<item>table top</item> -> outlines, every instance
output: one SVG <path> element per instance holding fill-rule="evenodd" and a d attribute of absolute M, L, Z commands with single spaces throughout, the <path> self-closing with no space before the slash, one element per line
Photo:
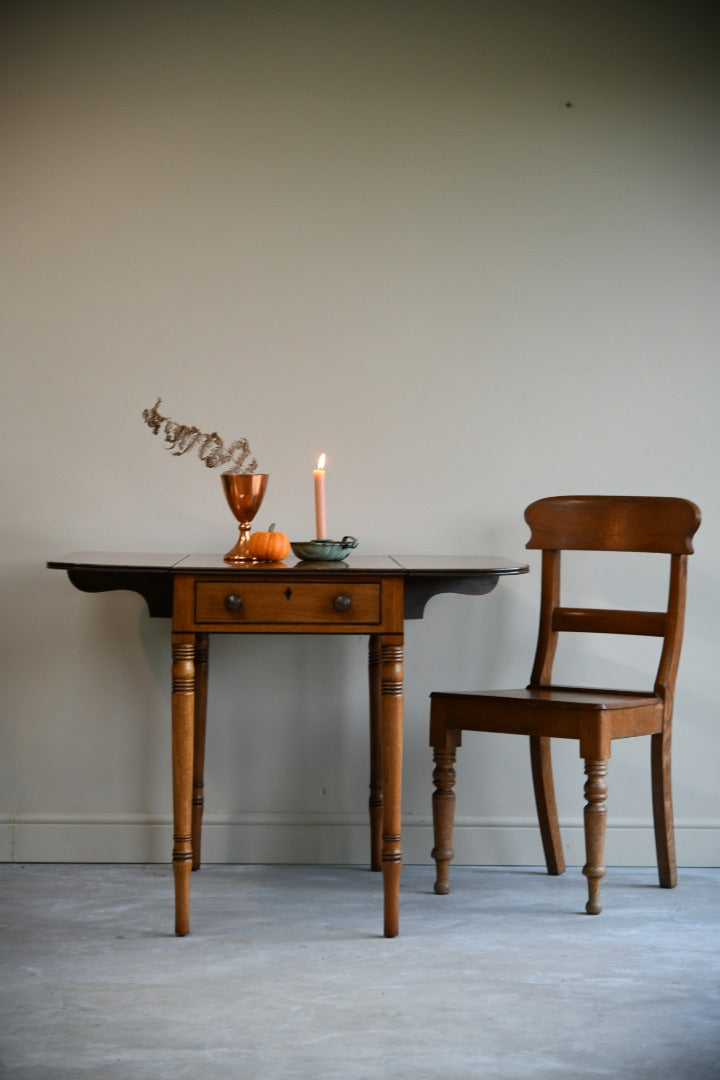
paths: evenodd
<path fill-rule="evenodd" d="M 528 573 L 529 567 L 501 556 L 419 555 L 348 555 L 347 560 L 339 562 L 313 562 L 291 559 L 279 564 L 258 563 L 246 564 L 227 563 L 220 554 L 150 553 L 79 551 L 48 561 L 48 568 L 70 570 L 77 569 L 166 573 L 256 573 L 267 569 L 324 574 L 332 571 L 415 576 L 441 576 L 486 574 L 497 575 L 510 575 Z"/>
<path fill-rule="evenodd" d="M 173 584 L 175 577 L 186 574 L 231 575 L 263 575 L 265 580 L 280 574 L 286 579 L 317 581 L 331 577 L 356 578 L 401 577 L 404 582 L 404 611 L 406 619 L 421 619 L 429 598 L 444 593 L 482 595 L 492 591 L 501 577 L 528 573 L 528 565 L 497 556 L 349 555 L 347 561 L 327 562 L 290 561 L 283 563 L 231 564 L 218 554 L 98 552 L 79 551 L 48 561 L 48 568 L 65 570 L 73 584 L 83 592 L 126 590 L 138 592 L 146 600 L 150 616 L 170 618 L 173 612 Z"/>

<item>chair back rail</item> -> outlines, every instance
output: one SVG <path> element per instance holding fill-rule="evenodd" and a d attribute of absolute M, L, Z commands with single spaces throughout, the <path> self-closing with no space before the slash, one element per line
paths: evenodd
<path fill-rule="evenodd" d="M 556 607 L 553 612 L 552 627 L 556 631 L 596 633 L 624 634 L 663 637 L 665 632 L 667 613 L 632 610 L 575 608 Z"/>

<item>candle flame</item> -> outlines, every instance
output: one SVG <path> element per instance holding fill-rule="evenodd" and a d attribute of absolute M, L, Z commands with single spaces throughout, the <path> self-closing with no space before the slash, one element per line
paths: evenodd
<path fill-rule="evenodd" d="M 324 470 L 326 465 L 326 453 L 322 452 L 319 457 L 317 464 L 317 468 L 320 470 Z"/>

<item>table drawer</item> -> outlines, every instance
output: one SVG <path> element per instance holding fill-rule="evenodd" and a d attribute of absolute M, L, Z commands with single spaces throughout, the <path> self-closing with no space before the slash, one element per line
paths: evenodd
<path fill-rule="evenodd" d="M 237 584 L 233 582 L 195 582 L 194 614 L 195 622 L 201 624 L 309 625 L 355 624 L 370 625 L 379 623 L 381 619 L 381 593 L 379 583 L 334 584 L 330 583 L 298 583 L 293 585 L 269 582 L 242 582 L 238 580 Z"/>

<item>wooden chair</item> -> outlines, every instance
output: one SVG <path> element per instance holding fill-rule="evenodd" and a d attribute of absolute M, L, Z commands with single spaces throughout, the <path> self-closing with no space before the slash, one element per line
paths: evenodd
<path fill-rule="evenodd" d="M 584 818 L 588 891 L 587 913 L 600 914 L 600 884 L 605 875 L 604 856 L 608 763 L 613 739 L 650 735 L 653 814 L 660 886 L 671 889 L 677 882 L 671 792 L 671 730 L 674 690 L 682 642 L 686 589 L 687 555 L 693 552 L 692 538 L 700 524 L 700 510 L 694 503 L 680 498 L 573 496 L 542 499 L 528 506 L 524 516 L 532 532 L 527 548 L 543 550 L 539 636 L 529 687 L 519 690 L 431 694 L 430 743 L 434 751 L 433 796 L 434 850 L 437 872 L 435 893 L 448 894 L 454 810 L 455 755 L 464 730 L 508 733 L 529 736 L 534 791 L 545 858 L 549 874 L 560 874 L 565 870 L 553 784 L 550 751 L 550 738 L 577 739 L 586 774 Z M 560 578 L 562 550 L 582 550 L 669 553 L 670 583 L 666 610 L 655 612 L 561 607 Z M 646 692 L 557 686 L 552 683 L 552 667 L 560 631 L 656 636 L 664 639 L 653 689 Z"/>

